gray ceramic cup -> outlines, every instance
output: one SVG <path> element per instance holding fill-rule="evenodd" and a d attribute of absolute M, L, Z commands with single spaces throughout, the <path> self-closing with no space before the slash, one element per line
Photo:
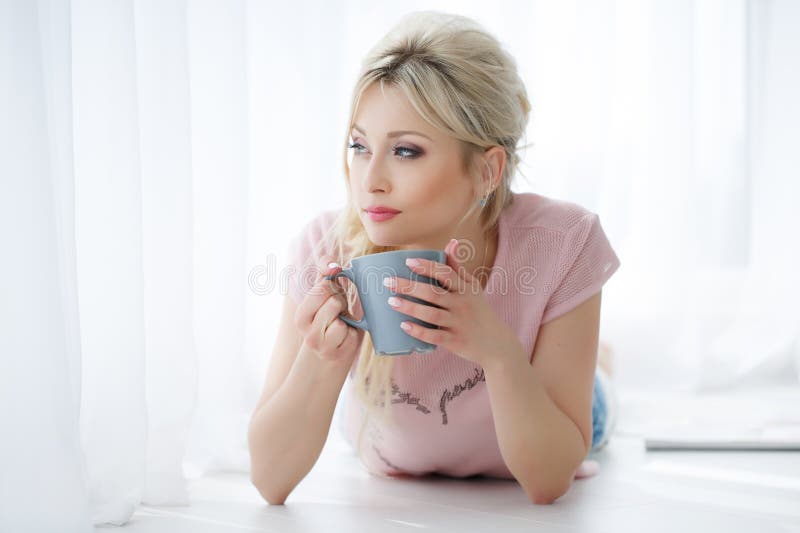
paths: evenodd
<path fill-rule="evenodd" d="M 436 345 L 425 342 L 406 333 L 400 326 L 400 322 L 407 321 L 414 322 L 428 328 L 439 329 L 437 326 L 398 311 L 388 304 L 387 299 L 392 295 L 426 305 L 435 305 L 407 294 L 400 294 L 383 285 L 383 279 L 387 277 L 400 277 L 436 285 L 445 291 L 444 286 L 436 280 L 413 272 L 405 263 L 406 258 L 419 258 L 432 260 L 446 265 L 446 255 L 444 250 L 429 250 L 399 250 L 366 255 L 350 259 L 351 266 L 325 278 L 330 280 L 343 276 L 348 278 L 355 285 L 364 315 L 362 320 L 356 320 L 343 314 L 338 315 L 340 319 L 352 326 L 368 331 L 377 354 L 386 355 L 405 355 L 413 352 L 424 353 L 435 350 Z"/>

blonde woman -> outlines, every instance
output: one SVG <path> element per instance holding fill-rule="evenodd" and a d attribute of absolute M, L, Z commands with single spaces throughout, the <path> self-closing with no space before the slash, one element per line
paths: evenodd
<path fill-rule="evenodd" d="M 614 424 L 616 402 L 608 375 L 598 364 L 601 287 L 621 265 L 602 229 L 597 215 L 577 204 L 532 193 L 512 193 L 511 182 L 520 161 L 519 142 L 527 127 L 530 106 L 514 60 L 482 26 L 464 16 L 427 11 L 410 13 L 367 53 L 353 93 L 344 149 L 344 172 L 348 194 L 346 208 L 319 213 L 297 234 L 290 250 L 293 274 L 263 392 L 252 415 L 249 431 L 252 482 L 269 504 L 281 504 L 315 464 L 327 437 L 339 394 L 345 389 L 342 430 L 365 466 L 374 475 L 398 477 L 435 473 L 456 477 L 483 476 L 516 479 L 532 503 L 550 503 L 568 491 L 573 479 L 591 475 L 596 463 L 585 459 L 606 444 Z M 398 249 L 445 249 L 447 267 L 423 261 L 412 270 L 443 282 L 447 292 L 400 277 L 388 278 L 397 311 L 440 327 L 425 328 L 413 323 L 407 334 L 437 345 L 435 352 L 397 356 L 376 355 L 368 334 L 336 318 L 342 313 L 363 317 L 354 287 L 346 281 L 324 279 L 357 256 Z M 437 306 L 416 304 L 403 295 L 414 296 Z"/>

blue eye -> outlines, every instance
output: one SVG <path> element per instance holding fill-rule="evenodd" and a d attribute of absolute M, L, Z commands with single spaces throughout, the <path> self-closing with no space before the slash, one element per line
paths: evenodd
<path fill-rule="evenodd" d="M 392 150 L 402 159 L 414 159 L 420 156 L 420 152 L 418 151 L 407 147 L 397 146 Z M 360 151 L 362 150 L 367 151 L 360 143 L 355 143 L 355 142 L 348 145 L 348 149 L 356 149 L 356 153 L 365 153 Z"/>
<path fill-rule="evenodd" d="M 351 149 L 357 148 L 361 149 L 365 148 L 363 146 L 358 143 L 352 143 L 347 146 Z"/>
<path fill-rule="evenodd" d="M 419 156 L 419 152 L 410 148 L 399 146 L 395 148 L 396 152 L 403 152 L 410 155 L 401 156 L 401 158 L 406 159 L 413 159 Z"/>

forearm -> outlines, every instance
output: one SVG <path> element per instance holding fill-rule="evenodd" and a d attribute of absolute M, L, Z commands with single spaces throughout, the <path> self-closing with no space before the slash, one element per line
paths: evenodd
<path fill-rule="evenodd" d="M 564 494 L 569 488 L 575 473 L 586 453 L 584 440 L 577 425 L 553 402 L 534 371 L 520 345 L 509 353 L 498 354 L 484 370 L 499 446 L 506 465 L 531 499 L 537 503 L 547 503 Z"/>
<path fill-rule="evenodd" d="M 253 413 L 248 430 L 248 439 L 251 461 L 251 481 L 269 503 L 282 503 L 295 486 L 306 476 L 317 460 L 326 441 L 337 400 L 350 367 L 349 363 L 330 363 L 322 360 L 303 345 L 285 381 L 269 400 Z"/>

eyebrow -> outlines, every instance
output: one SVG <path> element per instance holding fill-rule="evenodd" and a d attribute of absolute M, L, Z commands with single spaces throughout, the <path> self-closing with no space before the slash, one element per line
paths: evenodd
<path fill-rule="evenodd" d="M 421 136 L 433 141 L 433 139 L 427 135 L 423 133 L 417 131 L 411 130 L 398 130 L 396 131 L 392 131 L 387 133 L 387 137 L 392 138 L 397 137 L 404 134 L 413 134 Z M 355 124 L 351 127 L 366 136 L 366 132 L 362 128 Z"/>

